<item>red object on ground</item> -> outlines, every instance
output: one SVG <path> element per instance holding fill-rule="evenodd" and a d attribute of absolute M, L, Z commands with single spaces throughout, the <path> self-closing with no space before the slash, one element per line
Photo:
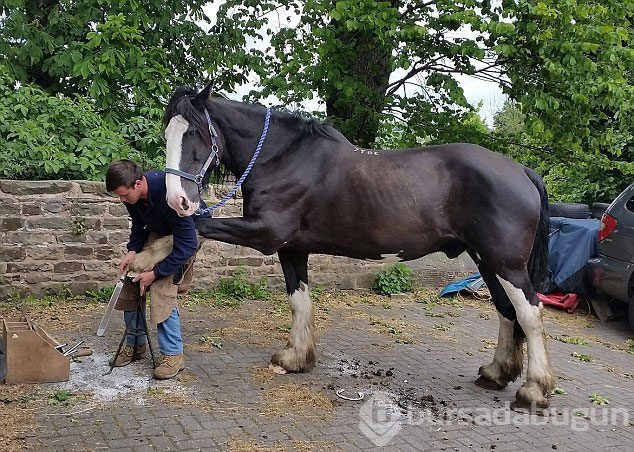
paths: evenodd
<path fill-rule="evenodd" d="M 538 298 L 546 305 L 553 306 L 561 309 L 565 309 L 567 312 L 572 313 L 576 309 L 580 302 L 580 297 L 578 294 L 572 293 L 552 292 L 554 293 L 545 294 L 537 293 Z"/>

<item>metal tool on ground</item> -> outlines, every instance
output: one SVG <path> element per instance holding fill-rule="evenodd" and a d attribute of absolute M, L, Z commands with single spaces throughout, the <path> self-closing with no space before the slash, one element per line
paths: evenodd
<path fill-rule="evenodd" d="M 83 339 L 76 344 L 70 347 L 70 348 L 63 352 L 63 355 L 68 357 L 69 356 L 81 346 L 84 342 Z"/>
<path fill-rule="evenodd" d="M 127 272 L 124 272 L 117 283 L 111 297 L 105 312 L 99 325 L 97 332 L 97 336 L 104 336 L 107 325 L 111 317 L 112 312 L 120 294 L 123 287 Z"/>

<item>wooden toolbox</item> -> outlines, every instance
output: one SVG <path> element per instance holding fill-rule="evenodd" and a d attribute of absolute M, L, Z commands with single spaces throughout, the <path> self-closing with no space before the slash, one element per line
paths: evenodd
<path fill-rule="evenodd" d="M 60 344 L 45 331 L 24 316 L 20 318 L 6 318 L 2 320 L 3 335 L 5 343 L 6 363 L 6 373 L 4 381 L 8 384 L 52 382 L 68 381 L 70 373 L 70 360 L 62 354 Z"/>

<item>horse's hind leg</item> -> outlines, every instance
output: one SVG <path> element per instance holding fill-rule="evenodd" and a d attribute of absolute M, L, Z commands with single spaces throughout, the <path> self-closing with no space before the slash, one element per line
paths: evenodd
<path fill-rule="evenodd" d="M 492 363 L 479 367 L 479 377 L 476 381 L 477 385 L 486 389 L 502 389 L 521 375 L 523 364 L 523 334 L 518 334 L 522 330 L 516 328 L 516 317 L 514 308 L 500 283 L 492 272 L 480 262 L 479 267 L 481 275 L 488 287 L 499 316 L 499 326 L 498 341 Z"/>
<path fill-rule="evenodd" d="M 308 254 L 296 251 L 280 250 L 278 253 L 285 279 L 287 292 L 292 312 L 292 324 L 286 347 L 272 356 L 270 368 L 278 373 L 310 371 L 314 366 L 315 360 L 314 321 L 313 305 L 308 293 Z"/>
<path fill-rule="evenodd" d="M 526 336 L 528 357 L 528 365 L 526 381 L 516 394 L 516 399 L 511 408 L 527 408 L 531 410 L 538 408 L 547 408 L 549 404 L 549 398 L 555 385 L 555 378 L 544 336 L 542 313 L 543 305 L 539 301 L 531 284 L 527 273 L 518 271 L 503 277 L 497 274 L 497 278 L 504 289 L 515 309 L 517 319 Z"/>

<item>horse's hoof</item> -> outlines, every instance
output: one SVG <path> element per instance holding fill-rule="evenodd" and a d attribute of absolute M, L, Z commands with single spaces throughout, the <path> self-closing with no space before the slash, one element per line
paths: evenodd
<path fill-rule="evenodd" d="M 480 376 L 479 376 L 475 382 L 476 385 L 482 388 L 490 390 L 500 390 L 504 389 L 507 385 L 502 385 L 493 380 L 490 379 L 482 375 Z"/>
<path fill-rule="evenodd" d="M 269 364 L 268 368 L 273 372 L 273 373 L 282 375 L 287 373 L 286 369 L 274 364 Z"/>
<path fill-rule="evenodd" d="M 310 352 L 299 353 L 297 349 L 293 348 L 286 348 L 274 354 L 271 359 L 271 364 L 279 367 L 283 369 L 287 372 L 297 373 L 310 371 L 314 367 L 315 359 L 314 351 Z"/>
<path fill-rule="evenodd" d="M 526 403 L 526 401 L 522 401 L 514 400 L 510 405 L 510 409 L 516 412 L 526 414 L 531 414 L 541 416 L 545 416 L 549 414 L 548 407 L 540 407 L 535 403 Z"/>
<path fill-rule="evenodd" d="M 538 414 L 543 415 L 545 410 L 549 407 L 549 398 L 546 396 L 538 385 L 534 383 L 526 383 L 521 387 L 520 387 L 516 394 L 516 400 L 511 405 L 511 409 L 520 412 L 527 412 L 533 414 Z"/>

